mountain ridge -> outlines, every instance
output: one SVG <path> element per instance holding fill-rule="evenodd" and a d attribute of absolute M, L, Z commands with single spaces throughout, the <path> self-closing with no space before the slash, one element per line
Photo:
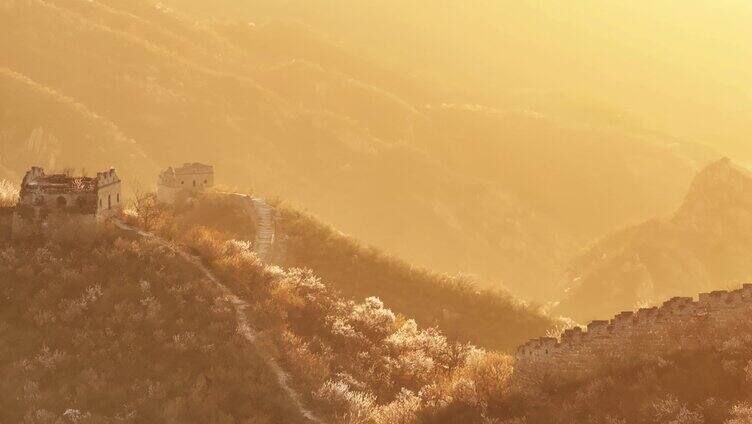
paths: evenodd
<path fill-rule="evenodd" d="M 752 184 L 752 174 L 747 170 L 734 164 L 727 158 L 712 163 L 699 172 L 685 197 L 675 213 L 663 218 L 657 218 L 629 227 L 605 237 L 573 260 L 567 273 L 567 278 L 573 285 L 560 306 L 560 311 L 571 314 L 578 319 L 592 319 L 632 307 L 649 305 L 662 298 L 720 288 L 752 279 L 752 268 L 749 264 L 752 257 Z"/>
<path fill-rule="evenodd" d="M 151 187 L 161 164 L 201 160 L 215 165 L 228 187 L 259 187 L 262 195 L 278 195 L 301 205 L 346 232 L 419 265 L 447 273 L 476 273 L 485 287 L 506 287 L 526 298 L 544 302 L 559 290 L 557 278 L 573 249 L 624 222 L 664 212 L 673 204 L 669 194 L 688 183 L 697 163 L 710 153 L 698 153 L 666 135 L 640 133 L 625 127 L 610 126 L 608 131 L 593 131 L 572 118 L 553 120 L 435 107 L 444 104 L 466 105 L 470 99 L 455 87 L 415 75 L 310 28 L 287 24 L 201 21 L 148 0 L 91 2 L 51 0 L 9 3 L 0 14 L 0 23 L 8 34 L 0 40 L 0 65 L 85 105 L 88 110 L 112 123 L 147 156 L 144 160 L 126 161 L 131 153 L 99 154 L 95 147 L 112 143 L 106 135 L 83 151 L 93 154 L 85 163 L 68 154 L 80 145 L 70 128 L 86 126 L 87 117 L 73 117 L 66 128 L 42 128 L 52 141 L 37 144 L 55 147 L 56 161 L 28 154 L 0 158 L 5 179 L 18 179 L 32 162 L 54 167 L 119 168 L 134 186 Z M 35 126 L 6 137 L 8 147 L 23 144 Z M 30 94 L 16 93 L 3 106 L 11 114 Z M 625 152 L 624 159 L 604 154 L 603 146 L 617 142 Z M 41 123 L 49 118 L 31 111 L 26 114 Z M 577 197 L 563 195 L 572 185 L 579 187 Z M 611 188 L 601 183 L 606 176 L 613 180 Z M 512 110 L 525 110 L 524 104 L 508 106 Z M 597 172 L 588 171 L 592 164 L 601 164 Z M 551 161 L 554 151 L 562 160 Z"/>

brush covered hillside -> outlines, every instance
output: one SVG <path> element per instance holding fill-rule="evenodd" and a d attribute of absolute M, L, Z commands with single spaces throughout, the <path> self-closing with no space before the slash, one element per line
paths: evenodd
<path fill-rule="evenodd" d="M 56 222 L 46 235 L 0 243 L 0 269 L 5 277 L 0 283 L 0 336 L 9 343 L 0 344 L 0 420 L 4 422 L 45 423 L 73 422 L 290 423 L 313 421 L 302 416 L 305 410 L 321 422 L 338 424 L 501 423 L 674 423 L 744 424 L 752 414 L 750 383 L 752 329 L 746 321 L 725 321 L 721 327 L 685 326 L 686 338 L 700 343 L 691 350 L 664 353 L 642 348 L 626 348 L 587 361 L 579 378 L 558 378 L 556 372 L 530 372 L 509 356 L 450 341 L 440 332 L 395 313 L 375 297 L 356 302 L 340 297 L 312 272 L 263 265 L 253 251 L 246 229 L 232 230 L 242 219 L 223 199 L 189 203 L 173 208 L 158 207 L 151 196 L 143 196 L 136 211 L 122 218 L 142 229 L 161 235 L 166 242 L 130 231 L 64 221 Z M 248 328 L 241 325 L 240 316 L 255 335 L 250 340 L 239 335 Z M 178 252 L 194 252 L 201 262 L 190 260 Z M 283 380 L 271 360 L 288 373 Z M 202 269 L 209 270 L 221 283 L 208 278 Z"/>
<path fill-rule="evenodd" d="M 111 228 L 97 228 L 73 221 L 64 224 L 46 237 L 0 242 L 0 364 L 0 423 L 214 422 L 219 423 L 248 422 L 305 422 L 275 381 L 274 375 L 237 333 L 235 314 L 221 298 L 221 293 L 198 272 L 170 250 Z"/>
<path fill-rule="evenodd" d="M 479 100 L 441 79 L 404 71 L 401 65 L 312 27 L 284 21 L 202 21 L 182 14 L 178 3 L 171 9 L 146 0 L 38 0 L 24 1 L 2 0 L 0 7 L 0 119 L 1 177 L 16 180 L 31 162 L 53 168 L 84 167 L 91 172 L 112 165 L 133 185 L 151 186 L 159 169 L 169 164 L 198 160 L 214 164 L 228 186 L 261 187 L 303 206 L 361 240 L 439 272 L 474 272 L 485 282 L 504 285 L 523 297 L 547 300 L 558 290 L 556 282 L 572 248 L 626 222 L 666 213 L 679 199 L 665 193 L 682 193 L 698 165 L 713 153 L 644 127 L 624 123 L 620 111 L 605 109 L 603 120 L 574 106 L 563 113 L 514 102 L 473 107 Z"/>
<path fill-rule="evenodd" d="M 414 267 L 395 257 L 387 255 L 376 248 L 368 247 L 320 222 L 312 216 L 288 206 L 279 206 L 277 210 L 275 258 L 280 265 L 287 267 L 310 268 L 346 298 L 356 300 L 375 295 L 388 304 L 393 311 L 414 319 L 422 325 L 438 327 L 449 339 L 470 342 L 481 347 L 510 352 L 534 334 L 545 334 L 556 331 L 557 323 L 545 316 L 534 307 L 522 303 L 505 291 L 481 289 L 470 277 L 440 275 L 418 267 Z"/>
<path fill-rule="evenodd" d="M 140 211 L 150 213 L 128 218 L 136 224 L 143 225 L 142 216 L 161 217 L 152 221 L 152 229 L 198 253 L 229 287 L 251 305 L 246 312 L 250 322 L 262 330 L 259 337 L 289 372 L 293 386 L 324 421 L 340 424 L 483 423 L 624 423 L 741 424 L 752 415 L 749 378 L 752 359 L 752 328 L 743 320 L 720 321 L 711 327 L 700 321 L 677 321 L 668 331 L 692 347 L 679 351 L 672 342 L 669 349 L 659 349 L 652 336 L 636 334 L 634 340 L 615 351 L 603 352 L 582 362 L 583 372 L 576 376 L 561 375 L 555 363 L 534 369 L 506 355 L 450 341 L 438 329 L 424 329 L 416 322 L 391 310 L 378 298 L 355 301 L 340 297 L 332 288 L 339 285 L 306 270 L 263 267 L 249 249 L 251 244 L 222 221 L 233 222 L 239 218 L 235 203 L 212 197 L 168 208 L 147 202 Z M 304 256 L 295 245 L 309 240 L 335 252 L 348 252 L 353 265 L 344 268 L 354 273 L 368 263 L 369 269 L 387 269 L 379 257 L 315 224 L 310 218 L 284 209 L 278 212 L 286 248 L 275 254 L 295 254 L 313 264 L 315 256 Z M 336 277 L 323 259 L 319 258 L 322 271 Z M 287 234 L 295 227 L 300 240 L 295 241 Z"/>
<path fill-rule="evenodd" d="M 560 306 L 561 312 L 580 320 L 592 319 L 641 306 L 648 306 L 670 297 L 718 289 L 752 280 L 752 175 L 726 158 L 708 166 L 697 175 L 680 208 L 671 217 L 652 220 L 620 231 L 602 240 L 573 261 L 567 276 L 572 285 L 567 296 Z"/>
<path fill-rule="evenodd" d="M 438 329 L 424 328 L 388 309 L 377 297 L 354 302 L 342 299 L 311 271 L 264 266 L 245 237 L 254 235 L 235 225 L 239 217 L 229 208 L 218 208 L 227 200 L 217 199 L 169 208 L 157 207 L 152 196 L 141 196 L 136 209 L 122 219 L 163 236 L 143 236 L 123 224 L 102 226 L 70 217 L 51 221 L 47 232 L 26 238 L 0 241 L 0 269 L 4 276 L 0 284 L 0 355 L 0 421 L 4 423 L 129 423 L 152 422 L 206 423 L 418 423 L 444 410 L 446 399 L 461 395 L 477 416 L 480 406 L 508 383 L 512 370 L 512 358 L 447 340 Z M 465 381 L 478 378 L 483 387 L 473 394 L 458 387 Z"/>
<path fill-rule="evenodd" d="M 321 421 L 332 423 L 371 423 L 375 424 L 445 422 L 441 417 L 470 417 L 479 422 L 486 413 L 485 406 L 508 390 L 513 372 L 513 359 L 509 356 L 449 339 L 437 328 L 427 328 L 407 316 L 396 313 L 377 297 L 355 300 L 344 298 L 323 279 L 310 270 L 266 266 L 258 260 L 247 231 L 235 231 L 240 217 L 237 199 L 212 195 L 167 207 L 156 203 L 153 196 L 143 196 L 136 208 L 137 213 L 124 217 L 132 224 L 160 235 L 186 251 L 194 252 L 237 297 L 247 303 L 240 312 L 254 329 L 259 352 L 275 359 L 287 373 L 286 381 Z M 252 212 L 244 219 L 254 221 Z"/>

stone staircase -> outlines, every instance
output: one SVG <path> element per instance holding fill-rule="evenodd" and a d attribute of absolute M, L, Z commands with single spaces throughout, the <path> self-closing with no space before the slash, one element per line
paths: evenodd
<path fill-rule="evenodd" d="M 254 247 L 259 258 L 265 262 L 270 262 L 272 258 L 272 250 L 275 238 L 275 224 L 274 209 L 266 203 L 263 199 L 254 197 L 248 197 L 255 212 L 258 219 L 256 238 L 254 243 Z"/>
<path fill-rule="evenodd" d="M 271 262 L 273 255 L 273 248 L 276 234 L 275 213 L 274 208 L 266 203 L 264 199 L 243 194 L 237 193 L 224 193 L 239 202 L 244 206 L 249 216 L 254 216 L 257 218 L 256 227 L 256 236 L 253 244 L 254 250 L 258 256 L 263 262 L 267 263 Z"/>

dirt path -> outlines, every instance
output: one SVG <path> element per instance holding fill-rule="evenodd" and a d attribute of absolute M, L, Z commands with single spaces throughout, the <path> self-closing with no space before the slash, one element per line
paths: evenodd
<path fill-rule="evenodd" d="M 238 325 L 237 332 L 256 349 L 260 356 L 275 375 L 279 385 L 304 417 L 311 423 L 324 423 L 316 415 L 305 406 L 300 395 L 289 383 L 289 376 L 274 358 L 267 354 L 258 344 L 257 333 L 249 323 L 245 311 L 250 305 L 236 295 L 213 274 L 203 263 L 201 259 L 175 246 L 171 243 L 153 234 L 128 225 L 118 220 L 112 220 L 119 229 L 136 233 L 142 237 L 153 241 L 169 249 L 197 268 L 203 275 L 218 287 L 223 296 L 234 308 Z"/>

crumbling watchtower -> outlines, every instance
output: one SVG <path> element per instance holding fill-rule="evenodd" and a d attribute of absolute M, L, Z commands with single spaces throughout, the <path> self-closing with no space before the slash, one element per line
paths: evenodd
<path fill-rule="evenodd" d="M 213 166 L 199 163 L 187 163 L 182 166 L 177 168 L 170 167 L 161 173 L 158 178 L 157 191 L 157 197 L 158 201 L 169 204 L 174 203 L 176 197 L 181 191 L 194 192 L 200 192 L 214 187 L 214 170 Z"/>
<path fill-rule="evenodd" d="M 32 167 L 24 176 L 21 187 L 18 204 L 15 209 L 13 220 L 13 232 L 17 232 L 23 226 L 36 223 L 45 223 L 49 217 L 56 215 L 77 215 L 90 217 L 94 220 L 101 221 L 116 214 L 122 207 L 121 181 L 114 169 L 97 173 L 97 177 L 76 177 L 65 174 L 46 174 L 42 167 Z"/>

